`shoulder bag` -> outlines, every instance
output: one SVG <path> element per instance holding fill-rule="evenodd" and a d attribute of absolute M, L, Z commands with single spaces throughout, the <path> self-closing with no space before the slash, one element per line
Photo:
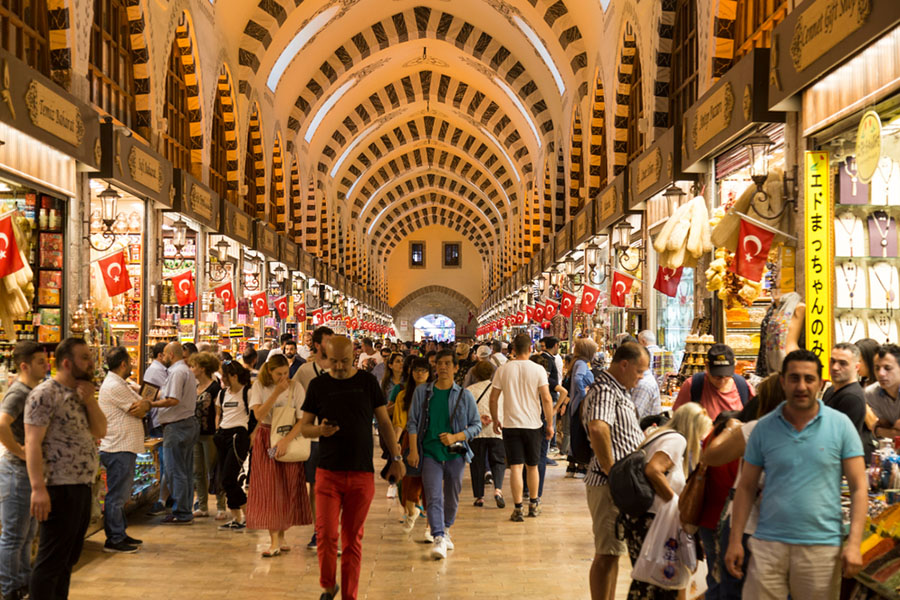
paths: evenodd
<path fill-rule="evenodd" d="M 291 401 L 286 405 L 272 408 L 272 420 L 270 434 L 270 447 L 275 447 L 279 441 L 289 433 L 296 423 L 296 410 L 294 402 L 294 386 L 300 384 L 292 383 L 286 391 L 290 396 Z M 299 434 L 297 437 L 290 441 L 288 448 L 284 455 L 275 459 L 281 462 L 302 462 L 309 459 L 311 448 L 311 440 Z"/>
<path fill-rule="evenodd" d="M 707 465 L 701 463 L 690 474 L 678 502 L 681 524 L 687 533 L 695 533 L 698 527 L 704 500 L 706 483 Z"/>

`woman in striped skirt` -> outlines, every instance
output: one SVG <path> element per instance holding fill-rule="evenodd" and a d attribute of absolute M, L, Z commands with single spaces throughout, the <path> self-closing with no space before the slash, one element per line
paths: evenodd
<path fill-rule="evenodd" d="M 273 557 L 289 550 L 284 540 L 285 531 L 292 526 L 310 524 L 313 522 L 302 462 L 280 462 L 269 454 L 271 425 L 273 409 L 289 405 L 293 407 L 299 420 L 305 393 L 300 383 L 292 383 L 289 377 L 289 365 L 283 355 L 275 355 L 264 364 L 250 392 L 249 404 L 258 422 L 252 447 L 249 489 L 246 517 L 248 529 L 266 529 L 270 532 L 271 541 L 269 549 L 262 553 L 263 558 Z"/>

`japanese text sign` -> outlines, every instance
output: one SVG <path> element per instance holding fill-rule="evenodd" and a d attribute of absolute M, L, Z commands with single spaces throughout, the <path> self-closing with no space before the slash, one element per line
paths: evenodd
<path fill-rule="evenodd" d="M 805 321 L 806 347 L 819 357 L 823 365 L 828 366 L 832 344 L 832 280 L 834 272 L 833 261 L 834 254 L 830 228 L 833 221 L 833 209 L 830 193 L 829 153 L 820 151 L 805 152 L 805 290 L 806 316 Z"/>

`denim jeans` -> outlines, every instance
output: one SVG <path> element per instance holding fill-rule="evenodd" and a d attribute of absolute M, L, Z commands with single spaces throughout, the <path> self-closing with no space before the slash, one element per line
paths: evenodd
<path fill-rule="evenodd" d="M 199 437 L 199 424 L 195 416 L 186 419 L 165 425 L 163 435 L 163 449 L 173 504 L 172 515 L 181 520 L 193 520 L 193 457 L 194 447 Z"/>
<path fill-rule="evenodd" d="M 28 586 L 31 573 L 31 546 L 37 527 L 36 520 L 30 516 L 30 507 L 31 489 L 25 463 L 9 455 L 4 455 L 0 460 L 0 525 L 2 529 L 0 536 L 0 592 L 5 597 L 10 596 L 14 591 Z"/>
<path fill-rule="evenodd" d="M 125 540 L 127 523 L 125 513 L 125 505 L 132 493 L 135 470 L 136 454 L 131 452 L 100 452 L 100 460 L 106 471 L 107 492 L 104 504 L 104 528 L 107 542 L 115 545 Z"/>
<path fill-rule="evenodd" d="M 742 596 L 742 592 L 745 580 L 734 577 L 727 569 L 724 562 L 724 552 L 728 546 L 731 530 L 730 531 L 731 518 L 725 518 L 721 525 L 719 542 L 722 553 L 717 559 L 718 568 L 720 581 L 719 580 L 718 597 L 722 600 L 741 600 Z M 751 536 L 745 533 L 742 538 L 742 542 L 744 549 L 744 560 L 742 566 L 742 572 L 746 576 L 749 565 L 750 557 L 751 553 L 748 547 L 748 541 Z"/>
<path fill-rule="evenodd" d="M 716 577 L 716 570 L 713 566 L 719 564 L 719 558 L 717 550 L 717 533 L 715 529 L 711 529 L 704 527 L 698 527 L 698 533 L 706 558 L 708 569 L 706 578 L 707 586 L 707 590 L 705 594 L 705 600 L 720 600 L 720 585 L 719 581 Z M 723 551 L 727 549 L 727 544 L 719 549 Z"/>
<path fill-rule="evenodd" d="M 445 531 L 454 524 L 458 506 L 459 495 L 461 490 L 463 473 L 466 461 L 461 457 L 442 462 L 425 455 L 422 459 L 422 479 L 427 508 L 427 516 L 431 534 L 436 538 L 444 535 Z"/>

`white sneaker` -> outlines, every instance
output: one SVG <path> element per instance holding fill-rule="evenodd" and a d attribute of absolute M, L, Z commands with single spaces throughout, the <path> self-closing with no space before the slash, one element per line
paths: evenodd
<path fill-rule="evenodd" d="M 451 551 L 455 549 L 455 546 L 451 539 L 449 532 L 445 531 L 444 535 L 443 537 L 445 546 L 448 551 Z"/>
<path fill-rule="evenodd" d="M 388 489 L 387 492 L 387 498 L 396 498 L 397 494 L 397 487 L 395 484 L 391 484 Z"/>
<path fill-rule="evenodd" d="M 438 536 L 440 537 L 435 538 L 433 547 L 431 550 L 431 557 L 436 560 L 445 559 L 447 554 L 447 547 L 445 538 L 442 536 Z"/>
<path fill-rule="evenodd" d="M 436 540 L 435 539 L 431 534 L 430 527 L 426 526 L 426 528 L 424 536 L 424 541 L 427 543 L 432 543 Z"/>
<path fill-rule="evenodd" d="M 417 512 L 412 515 L 406 515 L 404 523 L 402 527 L 405 533 L 411 533 L 415 526 L 418 516 Z"/>

